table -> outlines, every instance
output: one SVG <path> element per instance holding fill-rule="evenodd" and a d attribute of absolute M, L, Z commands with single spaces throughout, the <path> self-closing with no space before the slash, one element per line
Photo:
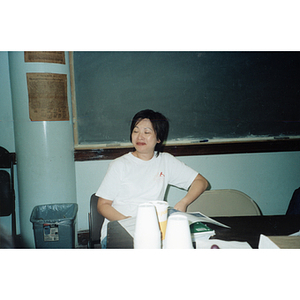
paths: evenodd
<path fill-rule="evenodd" d="M 221 239 L 227 241 L 247 241 L 252 248 L 257 249 L 259 241 L 260 233 L 269 236 L 274 236 L 289 235 L 300 230 L 300 215 L 273 215 L 271 216 L 256 216 L 222 217 L 214 217 L 212 218 L 226 225 L 230 226 L 230 228 L 221 227 L 213 224 L 207 223 L 208 226 L 215 231 L 216 235 L 210 238 Z M 120 225 L 118 221 L 113 221 L 108 223 L 107 240 L 107 249 L 133 249 L 133 239 L 129 233 Z"/>

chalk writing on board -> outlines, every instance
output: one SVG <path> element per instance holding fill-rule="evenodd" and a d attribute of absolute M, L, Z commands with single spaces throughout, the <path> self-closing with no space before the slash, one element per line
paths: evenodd
<path fill-rule="evenodd" d="M 31 121 L 64 121 L 69 120 L 69 116 L 67 96 L 67 74 L 39 73 L 27 73 L 27 81 L 29 101 L 29 114 Z"/>

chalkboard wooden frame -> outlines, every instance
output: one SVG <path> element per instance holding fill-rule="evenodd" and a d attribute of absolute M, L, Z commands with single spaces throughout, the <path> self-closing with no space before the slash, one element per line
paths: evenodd
<path fill-rule="evenodd" d="M 247 141 L 223 142 L 215 143 L 211 142 L 199 144 L 165 146 L 165 151 L 174 155 L 175 156 L 187 156 L 204 155 L 227 154 L 252 153 L 279 152 L 300 151 L 300 141 L 299 137 L 294 139 L 282 139 Z M 75 161 L 111 160 L 116 158 L 133 150 L 131 147 L 126 147 L 122 148 L 111 148 L 79 149 L 75 149 L 74 155 Z"/>
<path fill-rule="evenodd" d="M 176 156 L 204 155 L 223 154 L 246 153 L 280 152 L 283 151 L 300 151 L 300 141 L 299 137 L 291 137 L 293 138 L 273 139 L 263 139 L 265 138 L 250 140 L 241 140 L 237 139 L 236 141 L 231 140 L 219 142 L 215 142 L 212 140 L 206 143 L 191 143 L 176 145 L 167 145 L 164 150 Z M 75 161 L 102 160 L 113 159 L 131 151 L 132 151 L 132 148 L 127 146 L 113 146 L 99 147 L 99 145 L 78 145 L 78 135 L 76 117 L 76 104 L 74 71 L 73 58 L 73 52 L 69 52 L 70 60 L 70 72 L 71 80 L 72 102 L 74 125 L 74 134 L 75 146 L 74 155 Z"/>

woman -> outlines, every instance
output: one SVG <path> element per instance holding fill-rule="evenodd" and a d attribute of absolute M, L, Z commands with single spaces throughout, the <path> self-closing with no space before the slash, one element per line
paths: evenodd
<path fill-rule="evenodd" d="M 185 212 L 188 205 L 194 201 L 198 196 L 206 190 L 208 184 L 205 178 L 170 154 L 166 153 L 162 153 L 163 147 L 168 135 L 169 125 L 167 118 L 160 113 L 148 109 L 138 112 L 133 118 L 131 124 L 131 129 L 130 140 L 134 146 L 135 150 L 116 159 L 110 163 L 107 173 L 96 194 L 99 198 L 97 208 L 100 214 L 105 217 L 101 233 L 101 240 L 102 248 L 106 248 L 106 238 L 107 224 L 109 221 L 125 219 L 132 216 L 136 216 L 138 205 L 145 202 L 156 200 L 164 200 L 165 193 L 168 185 L 173 185 L 188 190 L 187 194 L 173 208 Z"/>

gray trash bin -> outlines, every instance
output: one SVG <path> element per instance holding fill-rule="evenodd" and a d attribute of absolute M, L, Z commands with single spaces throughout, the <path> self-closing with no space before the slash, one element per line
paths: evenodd
<path fill-rule="evenodd" d="M 31 214 L 30 220 L 33 224 L 35 243 L 36 248 L 68 248 L 75 248 L 75 220 L 77 213 L 78 209 L 78 205 L 75 203 L 63 203 L 59 204 L 55 204 L 39 205 L 34 207 Z"/>

